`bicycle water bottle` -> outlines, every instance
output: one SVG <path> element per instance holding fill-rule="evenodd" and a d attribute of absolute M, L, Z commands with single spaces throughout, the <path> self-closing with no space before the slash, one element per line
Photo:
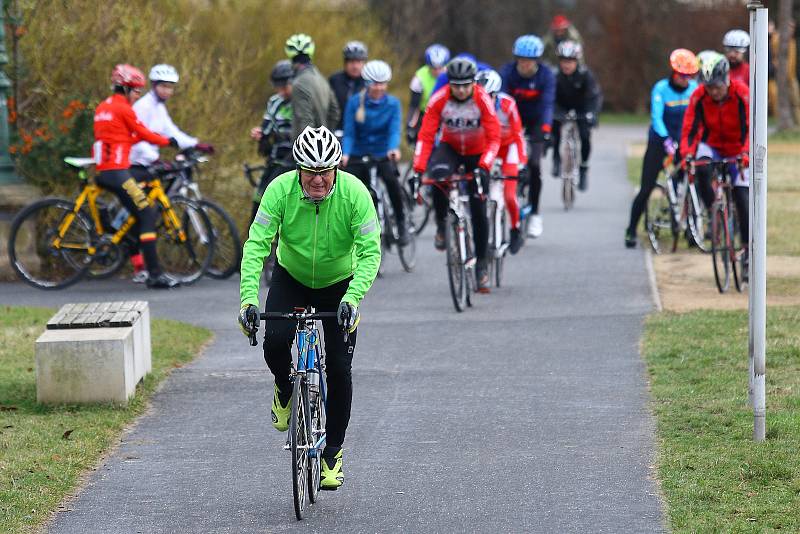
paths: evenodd
<path fill-rule="evenodd" d="M 309 369 L 306 373 L 306 380 L 310 392 L 315 393 L 319 392 L 319 374 L 316 369 Z"/>
<path fill-rule="evenodd" d="M 116 215 L 112 221 L 111 226 L 117 231 L 127 219 L 129 215 L 128 211 L 123 205 L 119 210 Z"/>

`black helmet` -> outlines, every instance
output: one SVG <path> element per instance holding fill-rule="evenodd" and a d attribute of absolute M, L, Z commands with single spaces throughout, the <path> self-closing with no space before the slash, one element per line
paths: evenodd
<path fill-rule="evenodd" d="M 368 56 L 368 51 L 366 46 L 363 42 L 357 41 L 350 41 L 344 46 L 343 51 L 344 60 L 367 60 Z"/>
<path fill-rule="evenodd" d="M 270 75 L 270 79 L 273 84 L 277 86 L 286 84 L 290 81 L 294 74 L 290 60 L 279 60 L 274 66 Z"/>
<path fill-rule="evenodd" d="M 465 84 L 474 82 L 477 71 L 477 67 L 475 63 L 469 59 L 462 57 L 456 57 L 447 64 L 447 73 L 448 81 L 453 84 Z"/>

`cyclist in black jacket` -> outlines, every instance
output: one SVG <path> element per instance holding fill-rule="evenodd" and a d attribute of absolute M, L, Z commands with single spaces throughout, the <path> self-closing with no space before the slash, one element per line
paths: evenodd
<path fill-rule="evenodd" d="M 572 109 L 578 114 L 577 124 L 581 143 L 581 156 L 579 188 L 583 192 L 587 186 L 588 161 L 591 149 L 591 128 L 597 125 L 597 116 L 602 104 L 602 92 L 591 71 L 586 67 L 579 64 L 582 54 L 582 46 L 575 41 L 567 40 L 560 43 L 557 49 L 559 64 L 556 79 L 556 89 L 554 118 L 552 127 L 553 151 L 552 175 L 556 177 L 560 176 L 560 155 L 559 148 L 561 123 L 565 114 Z"/>
<path fill-rule="evenodd" d="M 343 117 L 347 102 L 351 96 L 360 92 L 364 87 L 364 81 L 362 77 L 362 70 L 368 58 L 368 50 L 365 44 L 359 41 L 349 41 L 343 48 L 344 69 L 330 76 L 329 82 L 338 102 L 341 113 L 339 122 L 335 127 L 337 137 L 341 139 L 344 121 Z"/>

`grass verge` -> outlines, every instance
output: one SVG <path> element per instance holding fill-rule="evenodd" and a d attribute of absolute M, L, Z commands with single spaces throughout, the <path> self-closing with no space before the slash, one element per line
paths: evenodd
<path fill-rule="evenodd" d="M 0 312 L 0 529 L 6 532 L 32 532 L 47 519 L 60 503 L 76 486 L 82 473 L 95 466 L 99 458 L 117 439 L 124 427 L 144 411 L 150 396 L 161 381 L 171 370 L 191 361 L 212 335 L 209 330 L 169 320 L 152 320 L 153 372 L 138 385 L 136 395 L 126 408 L 113 405 L 73 406 L 44 406 L 36 404 L 34 341 L 43 332 L 45 323 L 53 313 L 51 309 L 2 306 Z"/>
<path fill-rule="evenodd" d="M 659 446 L 659 474 L 666 499 L 669 524 L 675 532 L 800 532 L 800 457 L 797 453 L 800 435 L 797 412 L 800 407 L 800 306 L 769 309 L 767 339 L 767 441 L 759 445 L 752 442 L 753 418 L 747 395 L 748 347 L 747 311 L 702 311 L 683 314 L 665 313 L 651 316 L 647 322 L 643 344 L 643 353 L 650 373 Z"/>

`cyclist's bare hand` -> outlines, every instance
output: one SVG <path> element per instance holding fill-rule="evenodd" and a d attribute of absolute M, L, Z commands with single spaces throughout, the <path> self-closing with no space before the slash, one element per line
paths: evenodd
<path fill-rule="evenodd" d="M 390 160 L 395 162 L 399 161 L 400 157 L 400 150 L 396 149 L 394 149 L 388 151 L 387 155 Z"/>
<path fill-rule="evenodd" d="M 261 128 L 259 127 L 253 127 L 250 131 L 250 137 L 255 140 L 260 140 L 263 136 L 263 132 Z"/>

